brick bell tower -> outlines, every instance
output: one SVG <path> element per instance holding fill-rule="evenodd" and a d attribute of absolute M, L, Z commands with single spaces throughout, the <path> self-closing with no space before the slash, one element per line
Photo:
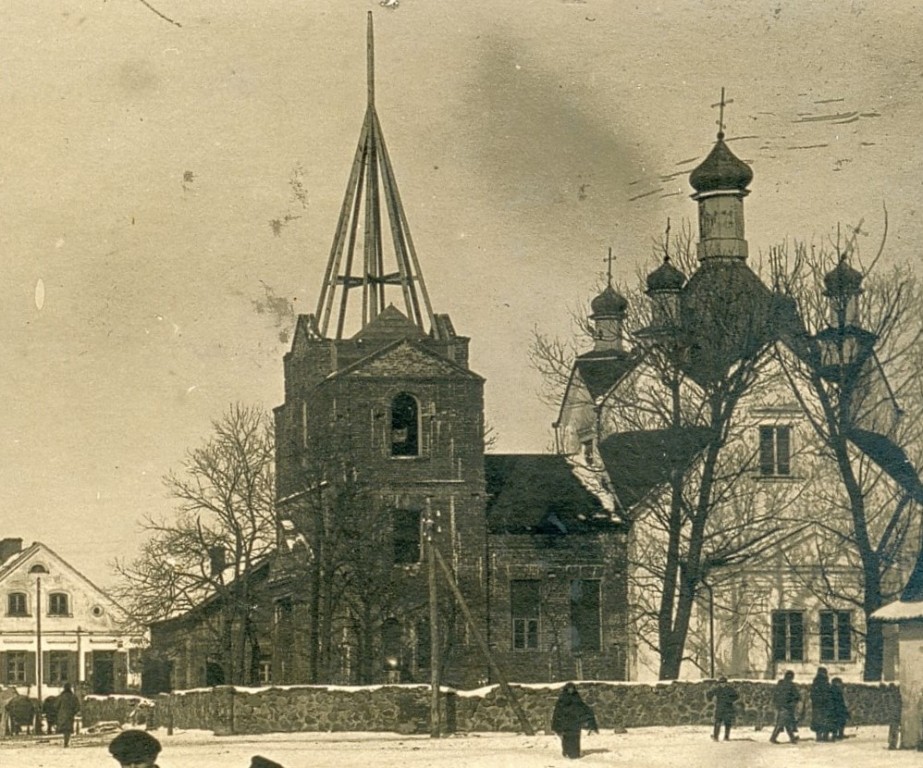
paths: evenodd
<path fill-rule="evenodd" d="M 424 536 L 431 530 L 477 621 L 486 622 L 484 571 L 485 537 L 483 379 L 468 368 L 468 338 L 457 335 L 449 316 L 432 310 L 375 106 L 372 16 L 368 15 L 368 103 L 315 314 L 299 315 L 291 349 L 284 357 L 285 401 L 275 409 L 277 502 L 280 518 L 280 562 L 303 562 L 308 578 L 286 580 L 284 566 L 277 569 L 277 592 L 292 603 L 287 653 L 287 682 L 301 681 L 366 683 L 386 680 L 427 681 L 430 662 L 427 575 L 423 554 Z M 484 676 L 486 663 L 481 661 L 444 588 L 440 633 L 448 650 L 445 682 L 469 684 Z M 350 627 L 348 595 L 337 605 L 322 606 L 331 568 L 343 567 L 345 583 L 356 576 L 364 557 L 375 577 L 360 598 L 380 589 L 381 596 L 360 636 Z M 337 564 L 331 554 L 339 524 L 348 519 L 355 546 Z M 340 657 L 325 667 L 312 656 L 319 646 Z M 338 633 L 335 639 L 318 637 L 322 631 Z"/>

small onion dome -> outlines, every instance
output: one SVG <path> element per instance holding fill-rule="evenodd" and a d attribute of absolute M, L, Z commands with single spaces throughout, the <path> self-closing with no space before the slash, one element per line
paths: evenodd
<path fill-rule="evenodd" d="M 856 295 L 861 292 L 862 274 L 848 265 L 842 257 L 836 267 L 824 276 L 825 295 L 835 297 L 846 297 Z"/>
<path fill-rule="evenodd" d="M 699 193 L 731 189 L 744 190 L 753 179 L 753 171 L 749 166 L 734 155 L 726 145 L 723 132 L 719 132 L 717 141 L 709 154 L 703 162 L 692 171 L 689 180 L 691 186 Z"/>
<path fill-rule="evenodd" d="M 610 317 L 620 318 L 624 316 L 628 306 L 628 301 L 621 295 L 614 290 L 609 284 L 601 293 L 592 300 L 591 305 L 592 319 Z"/>
<path fill-rule="evenodd" d="M 647 293 L 667 291 L 677 291 L 681 290 L 686 281 L 686 277 L 683 272 L 673 266 L 670 262 L 669 257 L 665 257 L 663 263 L 646 277 Z"/>

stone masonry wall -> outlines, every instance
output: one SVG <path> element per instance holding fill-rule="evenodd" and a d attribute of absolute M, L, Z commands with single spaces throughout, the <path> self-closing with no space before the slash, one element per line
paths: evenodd
<path fill-rule="evenodd" d="M 153 726 L 213 730 L 216 734 L 309 731 L 388 731 L 406 733 L 428 733 L 430 690 L 424 684 L 356 687 L 295 686 L 248 689 L 225 686 L 159 695 L 155 701 L 154 716 L 145 718 Z M 658 684 L 583 682 L 577 684 L 585 701 L 594 708 L 600 729 L 621 729 L 634 727 L 709 724 L 714 706 L 705 698 L 712 682 L 678 682 Z M 520 731 L 518 720 L 498 686 L 469 691 L 443 690 L 443 705 L 447 729 L 451 732 Z M 900 721 L 900 691 L 895 684 L 846 684 L 844 688 L 852 725 L 890 724 Z M 739 693 L 737 725 L 747 727 L 764 727 L 773 723 L 772 681 L 731 681 Z M 513 685 L 513 691 L 535 731 L 549 730 L 552 708 L 563 684 Z M 103 720 L 124 720 L 129 709 L 124 697 L 89 697 L 84 703 L 84 723 L 88 725 Z M 810 722 L 809 684 L 799 685 L 805 707 L 799 710 L 803 726 Z"/>

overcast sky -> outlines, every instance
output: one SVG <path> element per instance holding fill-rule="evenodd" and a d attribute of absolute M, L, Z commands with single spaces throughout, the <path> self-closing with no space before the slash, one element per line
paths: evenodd
<path fill-rule="evenodd" d="M 282 402 L 282 356 L 289 346 L 287 306 L 313 311 L 364 113 L 366 11 L 375 13 L 378 109 L 434 310 L 450 314 L 458 332 L 471 337 L 471 367 L 486 378 L 487 418 L 499 434 L 498 451 L 540 452 L 549 446 L 553 413 L 540 403 L 527 355 L 533 329 L 566 335 L 571 312 L 590 298 L 605 269 L 606 248 L 614 248 L 616 279 L 626 282 L 653 266 L 652 243 L 667 221 L 696 220 L 686 176 L 714 142 L 720 88 L 726 86 L 729 146 L 755 170 L 745 212 L 752 258 L 786 237 L 822 240 L 863 220 L 860 246 L 874 252 L 882 231 L 884 202 L 890 215 L 888 259 L 918 262 L 923 231 L 918 210 L 923 180 L 923 10 L 917 2 L 742 0 L 666 0 L 662 2 L 527 0 L 402 0 L 395 10 L 364 0 L 181 0 L 150 0 L 180 27 L 157 16 L 139 0 L 58 0 L 0 5 L 0 341 L 0 469 L 3 535 L 43 541 L 99 583 L 111 581 L 107 562 L 137 547 L 139 519 L 171 511 L 160 479 L 209 434 L 210 424 L 233 400 L 272 408 Z M 293 174 L 308 192 L 303 201 L 292 194 Z"/>

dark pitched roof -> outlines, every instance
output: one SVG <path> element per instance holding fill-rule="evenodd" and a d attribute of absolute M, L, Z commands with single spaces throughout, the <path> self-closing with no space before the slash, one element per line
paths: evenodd
<path fill-rule="evenodd" d="M 689 352 L 687 373 L 702 385 L 725 376 L 729 367 L 738 361 L 755 353 L 776 335 L 772 326 L 776 307 L 771 292 L 741 259 L 722 259 L 706 262 L 692 275 L 681 294 L 681 327 L 686 335 Z"/>
<path fill-rule="evenodd" d="M 677 430 L 671 429 L 615 433 L 603 440 L 599 447 L 599 451 L 609 475 L 613 490 L 624 510 L 630 510 L 657 488 L 668 482 L 672 468 L 686 468 L 705 446 L 709 437 L 709 431 L 703 427 L 687 427 Z"/>
<path fill-rule="evenodd" d="M 588 491 L 574 475 L 565 456 L 548 454 L 490 454 L 485 456 L 485 475 L 488 500 L 486 512 L 488 528 L 491 533 L 528 533 L 557 535 L 586 532 L 616 525 L 598 498 Z"/>
<path fill-rule="evenodd" d="M 382 311 L 364 327 L 351 338 L 371 343 L 407 338 L 414 339 L 424 338 L 426 334 L 410 319 L 392 304 Z"/>
<path fill-rule="evenodd" d="M 575 359 L 575 367 L 585 384 L 593 400 L 607 392 L 622 378 L 633 369 L 637 361 L 637 357 L 629 353 L 612 350 L 589 351 Z"/>

